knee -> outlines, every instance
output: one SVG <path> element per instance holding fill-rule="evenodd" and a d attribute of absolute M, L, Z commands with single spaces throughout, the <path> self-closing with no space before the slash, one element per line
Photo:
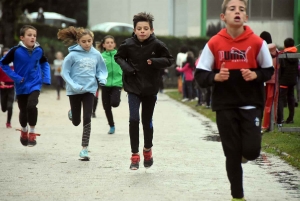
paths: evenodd
<path fill-rule="evenodd" d="M 79 120 L 80 121 L 72 120 L 72 122 L 74 126 L 77 126 L 82 122 Z"/>
<path fill-rule="evenodd" d="M 244 155 L 242 156 L 248 160 L 254 160 L 260 156 L 260 148 L 256 148 L 258 149 L 252 149 L 244 150 L 242 155 Z"/>
<path fill-rule="evenodd" d="M 119 106 L 120 102 L 118 101 L 113 101 L 112 103 L 111 101 L 111 106 L 114 107 L 114 108 Z"/>

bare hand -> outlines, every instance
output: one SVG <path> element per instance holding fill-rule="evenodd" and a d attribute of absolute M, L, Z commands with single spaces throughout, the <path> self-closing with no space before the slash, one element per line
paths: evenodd
<path fill-rule="evenodd" d="M 221 65 L 220 72 L 216 74 L 214 80 L 220 82 L 221 82 L 225 81 L 229 79 L 229 75 L 230 75 L 228 68 L 225 68 L 225 63 L 224 61 Z"/>
<path fill-rule="evenodd" d="M 245 81 L 251 81 L 257 78 L 257 74 L 255 72 L 248 69 L 242 69 L 240 70 Z"/>
<path fill-rule="evenodd" d="M 152 62 L 149 58 L 147 61 L 148 65 L 151 65 L 152 63 Z"/>
<path fill-rule="evenodd" d="M 5 83 L 1 81 L 0 84 L 0 86 L 5 86 Z"/>

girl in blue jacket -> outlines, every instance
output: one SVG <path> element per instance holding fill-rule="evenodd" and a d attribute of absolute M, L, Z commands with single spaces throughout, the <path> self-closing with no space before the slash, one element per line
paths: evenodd
<path fill-rule="evenodd" d="M 106 84 L 107 74 L 107 70 L 103 59 L 100 53 L 92 46 L 94 37 L 94 34 L 90 30 L 82 28 L 76 28 L 71 26 L 69 27 L 58 31 L 58 39 L 62 40 L 66 45 L 70 45 L 75 42 L 78 44 L 68 47 L 69 53 L 65 58 L 62 66 L 62 70 L 61 74 L 66 83 L 66 92 L 69 97 L 71 109 L 68 113 L 73 125 L 78 126 L 81 121 L 81 104 L 83 108 L 83 126 L 82 145 L 82 149 L 79 156 L 84 159 L 89 159 L 88 152 L 88 148 L 91 129 L 91 117 L 94 98 L 99 83 L 102 87 Z"/>

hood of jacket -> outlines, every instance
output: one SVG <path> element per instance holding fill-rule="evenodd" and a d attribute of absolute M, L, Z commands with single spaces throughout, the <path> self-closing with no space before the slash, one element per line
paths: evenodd
<path fill-rule="evenodd" d="M 284 58 L 288 65 L 296 65 L 297 62 L 298 64 L 298 59 L 296 58 Z M 286 53 L 297 53 L 297 49 L 294 45 L 294 47 L 290 47 L 286 48 L 283 50 L 283 54 Z"/>
<path fill-rule="evenodd" d="M 233 38 L 227 33 L 227 29 L 225 28 L 224 28 L 217 34 L 222 37 L 223 37 L 228 40 L 230 41 L 237 42 L 241 42 L 245 40 L 251 35 L 253 34 L 253 33 L 252 29 L 248 26 L 244 26 L 244 32 L 242 34 L 235 38 Z"/>

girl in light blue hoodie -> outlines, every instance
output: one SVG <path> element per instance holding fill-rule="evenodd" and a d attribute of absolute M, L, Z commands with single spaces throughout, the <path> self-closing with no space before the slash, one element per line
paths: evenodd
<path fill-rule="evenodd" d="M 68 113 L 69 118 L 76 127 L 81 123 L 81 104 L 83 108 L 83 126 L 82 145 L 82 149 L 79 156 L 85 160 L 89 160 L 88 152 L 88 148 L 91 129 L 91 117 L 94 98 L 99 83 L 102 87 L 106 84 L 108 72 L 105 63 L 99 51 L 94 48 L 93 45 L 94 34 L 90 30 L 82 28 L 76 28 L 72 26 L 58 31 L 58 39 L 62 40 L 66 45 L 70 45 L 75 42 L 78 44 L 68 47 L 69 53 L 65 58 L 62 67 L 61 74 L 66 83 L 66 92 L 69 97 L 71 109 Z"/>

